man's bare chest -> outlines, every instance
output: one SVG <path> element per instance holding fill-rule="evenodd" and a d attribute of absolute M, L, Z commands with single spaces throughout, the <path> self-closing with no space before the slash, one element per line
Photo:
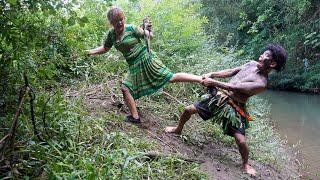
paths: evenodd
<path fill-rule="evenodd" d="M 230 81 L 232 83 L 238 83 L 249 82 L 253 82 L 261 80 L 262 78 L 264 79 L 258 72 L 258 71 L 257 67 L 250 66 L 252 67 L 249 67 L 239 71 L 236 75 L 231 78 Z"/>

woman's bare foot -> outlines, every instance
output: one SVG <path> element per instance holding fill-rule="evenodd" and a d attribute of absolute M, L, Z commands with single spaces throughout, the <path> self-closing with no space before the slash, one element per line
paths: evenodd
<path fill-rule="evenodd" d="M 244 165 L 243 164 L 243 168 L 244 172 L 248 174 L 252 177 L 256 177 L 256 171 L 248 164 Z"/>
<path fill-rule="evenodd" d="M 164 129 L 165 132 L 170 133 L 181 134 L 181 130 L 178 130 L 177 127 L 169 127 L 169 126 Z"/>

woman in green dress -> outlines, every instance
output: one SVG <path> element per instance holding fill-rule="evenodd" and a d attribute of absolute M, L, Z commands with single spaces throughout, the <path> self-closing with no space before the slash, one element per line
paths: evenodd
<path fill-rule="evenodd" d="M 153 34 L 151 31 L 151 27 L 144 30 L 138 26 L 125 24 L 125 16 L 123 10 L 117 7 L 109 10 L 107 14 L 108 20 L 112 27 L 108 32 L 104 45 L 88 51 L 88 55 L 101 54 L 108 52 L 112 46 L 113 46 L 122 53 L 128 63 L 129 69 L 124 80 L 122 81 L 121 88 L 126 103 L 130 111 L 131 115 L 126 117 L 126 121 L 134 123 L 140 123 L 140 118 L 136 106 L 135 100 L 143 96 L 151 94 L 157 91 L 168 82 L 172 83 L 177 82 L 201 82 L 202 78 L 201 76 L 194 75 L 186 73 L 172 73 L 159 59 L 153 52 L 149 53 L 145 45 L 140 41 L 145 35 L 150 36 L 151 40 L 153 38 Z"/>

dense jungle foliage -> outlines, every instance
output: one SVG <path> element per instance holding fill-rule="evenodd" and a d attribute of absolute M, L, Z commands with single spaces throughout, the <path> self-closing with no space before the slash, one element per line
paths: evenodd
<path fill-rule="evenodd" d="M 285 72 L 271 75 L 270 87 L 277 89 L 286 90 L 319 92 L 320 82 L 319 70 L 320 64 L 320 4 L 318 0 L 294 0 L 290 1 L 280 0 L 269 0 L 265 1 L 243 0 L 239 1 L 235 0 L 228 0 L 224 1 L 214 0 L 202 0 L 203 8 L 201 8 L 201 13 L 208 18 L 209 22 L 205 27 L 207 32 L 215 36 L 218 44 L 223 52 L 226 47 L 234 47 L 240 55 L 246 57 L 257 58 L 262 48 L 269 42 L 278 42 L 288 49 L 289 59 Z"/>
<path fill-rule="evenodd" d="M 278 42 L 288 49 L 290 58 L 285 71 L 279 74 L 272 74 L 270 83 L 271 87 L 285 90 L 316 91 L 320 84 L 320 62 L 318 62 L 320 49 L 320 3 L 316 0 L 273 1 L 231 0 L 222 1 L 212 0 L 162 0 L 158 1 L 148 0 L 85 0 L 81 1 L 75 0 L 58 1 L 54 0 L 1 0 L 0 5 L 0 128 L 0 178 L 31 178 L 39 176 L 45 171 L 49 177 L 65 179 L 72 178 L 94 179 L 98 177 L 124 177 L 127 160 L 142 154 L 136 154 L 152 147 L 152 143 L 140 137 L 133 138 L 119 129 L 109 132 L 104 132 L 104 124 L 122 118 L 119 114 L 103 114 L 99 117 L 92 117 L 84 107 L 82 97 L 66 101 L 65 87 L 76 87 L 85 88 L 91 84 L 106 83 L 112 79 L 120 81 L 126 71 L 126 63 L 121 55 L 114 49 L 102 56 L 87 57 L 85 50 L 100 46 L 103 42 L 109 26 L 106 20 L 106 11 L 110 6 L 117 5 L 125 10 L 128 23 L 139 25 L 146 14 L 151 17 L 156 38 L 152 42 L 152 48 L 166 65 L 176 72 L 183 71 L 198 74 L 239 65 L 251 58 L 256 58 L 263 46 L 270 42 Z M 206 176 L 197 171 L 198 166 L 175 159 L 162 159 L 157 162 L 148 162 L 147 169 L 138 164 L 126 169 L 126 177 L 138 178 L 137 172 L 152 177 L 175 177 L 179 172 L 179 177 L 187 179 L 194 178 L 198 179 Z M 191 102 L 202 93 L 197 85 L 187 85 L 187 92 L 176 96 L 184 102 Z M 275 164 L 278 159 L 269 154 L 281 152 L 268 145 L 267 155 L 251 154 L 254 158 L 270 164 Z M 253 138 L 253 150 L 267 147 Z M 175 86 L 166 89 L 169 93 L 180 92 L 181 87 Z M 252 114 L 262 118 L 261 112 L 257 112 Z M 252 101 L 253 107 L 263 104 Z M 175 112 L 165 112 L 169 115 L 176 116 Z M 263 137 L 268 138 L 272 136 L 272 132 Z M 149 171 L 157 166 L 157 171 Z"/>

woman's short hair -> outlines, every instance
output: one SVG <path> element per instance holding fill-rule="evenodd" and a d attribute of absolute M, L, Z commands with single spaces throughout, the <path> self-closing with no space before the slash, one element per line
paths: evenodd
<path fill-rule="evenodd" d="M 123 14 L 124 17 L 124 13 L 122 9 L 118 7 L 113 7 L 107 11 L 107 18 L 110 24 L 112 24 L 112 22 L 114 19 L 115 15 L 121 13 L 119 14 Z"/>

